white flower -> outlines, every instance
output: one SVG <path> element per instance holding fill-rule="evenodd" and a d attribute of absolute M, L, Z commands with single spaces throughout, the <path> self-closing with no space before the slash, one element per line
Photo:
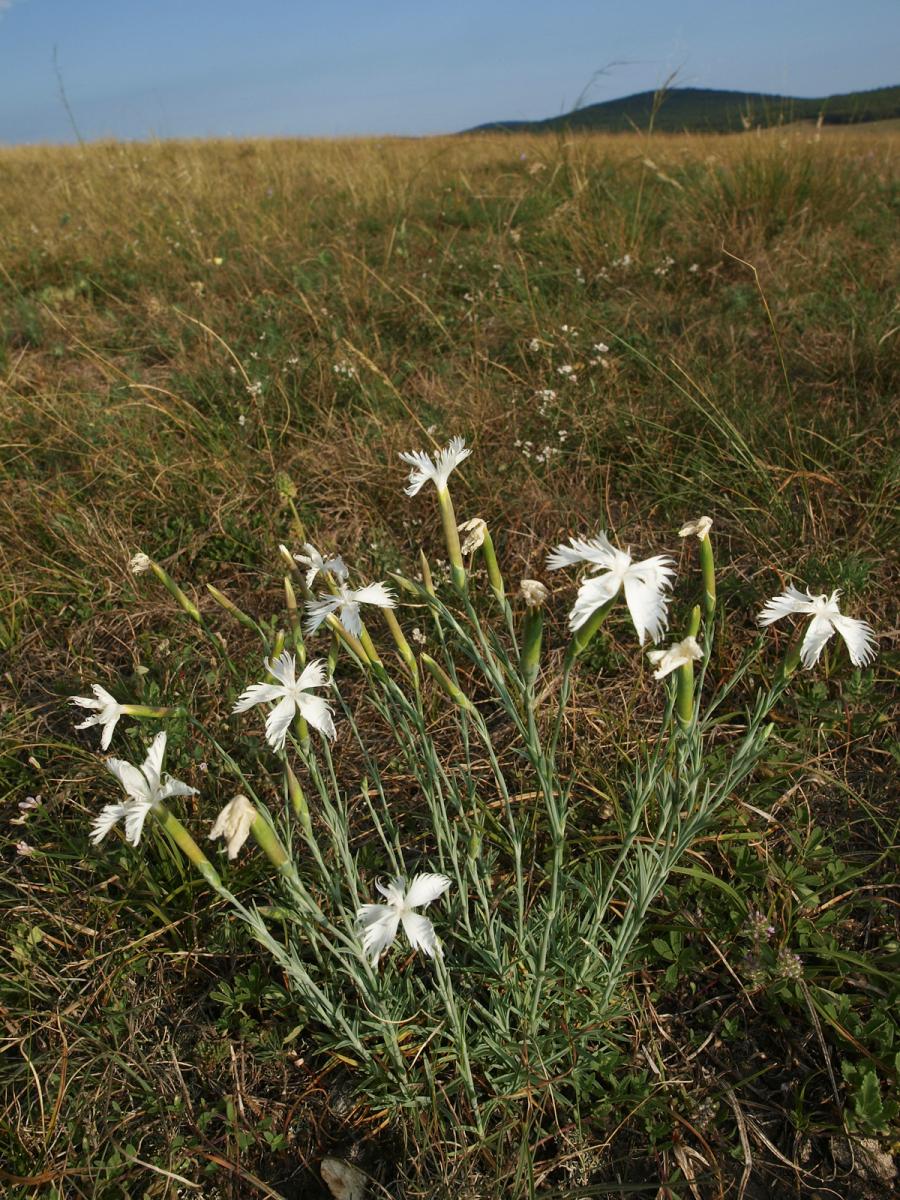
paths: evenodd
<path fill-rule="evenodd" d="M 294 655 L 285 651 L 277 659 L 266 661 L 267 670 L 278 680 L 277 684 L 261 683 L 252 685 L 243 692 L 232 710 L 234 714 L 241 713 L 258 704 L 278 700 L 277 704 L 270 712 L 266 721 L 266 740 L 276 750 L 283 750 L 288 728 L 297 712 L 314 728 L 331 738 L 335 737 L 335 729 L 329 706 L 321 697 L 312 695 L 308 689 L 325 686 L 326 674 L 320 659 L 307 663 L 298 680 Z"/>
<path fill-rule="evenodd" d="M 463 437 L 454 437 L 447 446 L 437 453 L 434 459 L 428 454 L 420 451 L 399 453 L 400 459 L 412 467 L 408 485 L 405 489 L 407 495 L 414 496 L 428 480 L 432 480 L 439 492 L 446 489 L 449 476 L 471 453 L 471 449 L 466 449 Z"/>
<path fill-rule="evenodd" d="M 136 575 L 146 572 L 151 567 L 151 559 L 144 553 L 138 552 L 129 560 L 129 568 L 131 572 Z"/>
<path fill-rule="evenodd" d="M 306 605 L 307 616 L 304 627 L 306 634 L 313 634 L 330 614 L 337 611 L 341 623 L 346 631 L 354 636 L 359 637 L 362 631 L 362 624 L 359 611 L 361 604 L 369 604 L 382 608 L 395 608 L 396 600 L 393 594 L 382 581 L 355 590 L 351 589 L 344 583 L 340 583 L 337 594 L 320 596 L 318 600 L 308 601 Z"/>
<path fill-rule="evenodd" d="M 657 669 L 654 673 L 654 678 L 660 680 L 675 670 L 693 661 L 700 661 L 703 656 L 702 650 L 694 637 L 689 636 L 679 642 L 675 643 L 665 650 L 653 650 L 648 652 L 648 657 L 652 664 L 656 665 Z"/>
<path fill-rule="evenodd" d="M 138 845 L 146 816 L 153 806 L 175 796 L 186 796 L 196 794 L 196 789 L 161 773 L 167 738 L 164 731 L 156 735 L 140 768 L 120 759 L 111 758 L 106 761 L 106 766 L 126 791 L 126 799 L 122 802 L 105 806 L 93 822 L 90 839 L 93 844 L 98 844 L 120 820 L 124 820 L 127 841 L 134 846 Z"/>
<path fill-rule="evenodd" d="M 88 717 L 82 722 L 74 726 L 78 731 L 96 725 L 104 726 L 101 741 L 101 749 L 106 750 L 109 746 L 115 727 L 123 712 L 122 706 L 101 685 L 93 684 L 92 689 L 95 698 L 74 696 L 69 699 L 71 703 L 82 708 L 94 710 L 96 714 Z"/>
<path fill-rule="evenodd" d="M 388 903 L 363 905 L 357 912 L 357 919 L 364 928 L 363 945 L 365 952 L 371 955 L 372 964 L 376 966 L 381 954 L 394 942 L 400 922 L 412 949 L 421 949 L 429 958 L 439 951 L 433 926 L 427 918 L 414 912 L 415 908 L 424 907 L 444 893 L 451 885 L 450 879 L 440 874 L 425 873 L 417 875 L 408 887 L 405 877 L 397 877 L 385 885 L 376 880 L 376 887 Z"/>
<path fill-rule="evenodd" d="M 812 617 L 801 646 L 801 660 L 804 667 L 812 668 L 818 660 L 825 644 L 835 632 L 839 633 L 847 645 L 852 664 L 862 666 L 873 660 L 877 654 L 873 630 L 867 622 L 843 616 L 840 612 L 836 601 L 841 592 L 834 590 L 830 597 L 823 594 L 815 596 L 789 585 L 785 592 L 767 602 L 758 618 L 760 625 L 767 626 L 789 614 L 807 614 Z"/>
<path fill-rule="evenodd" d="M 10 825 L 23 825 L 27 823 L 30 813 L 40 807 L 43 801 L 43 795 L 39 794 L 35 796 L 26 796 L 24 800 L 18 802 L 17 806 L 20 812 L 20 816 L 10 819 Z"/>
<path fill-rule="evenodd" d="M 690 521 L 683 526 L 679 531 L 678 536 L 684 538 L 694 535 L 701 541 L 708 536 L 709 531 L 713 523 L 712 518 L 706 516 L 702 516 L 696 520 Z"/>
<path fill-rule="evenodd" d="M 458 531 L 466 533 L 467 535 L 461 547 L 461 554 L 466 555 L 473 553 L 484 544 L 487 527 L 486 522 L 478 516 L 458 525 Z"/>
<path fill-rule="evenodd" d="M 235 859 L 239 851 L 249 836 L 250 827 L 259 815 L 254 805 L 244 795 L 240 794 L 234 797 L 219 813 L 208 835 L 211 841 L 224 836 L 227 842 L 227 856 L 229 860 Z"/>
<path fill-rule="evenodd" d="M 549 594 L 547 587 L 541 581 L 534 579 L 526 578 L 521 580 L 520 587 L 520 593 L 528 608 L 541 607 L 545 602 Z"/>
<path fill-rule="evenodd" d="M 615 597 L 620 589 L 624 589 L 625 597 L 641 645 L 648 634 L 655 643 L 666 628 L 668 597 L 663 593 L 674 573 L 669 556 L 655 556 L 634 564 L 630 553 L 614 548 L 602 532 L 596 539 L 570 538 L 570 546 L 558 545 L 547 558 L 547 568 L 554 570 L 586 561 L 603 572 L 586 579 L 580 586 L 575 604 L 569 615 L 570 628 L 574 633 L 587 622 L 597 609 Z"/>
<path fill-rule="evenodd" d="M 347 579 L 349 572 L 343 560 L 339 555 L 326 560 L 312 544 L 306 542 L 303 547 L 305 553 L 293 555 L 295 560 L 308 568 L 306 575 L 306 587 L 310 588 L 319 573 L 332 573 L 340 583 Z"/>
<path fill-rule="evenodd" d="M 602 342 L 594 344 L 592 348 L 595 353 L 600 354 L 605 354 L 609 352 L 609 346 Z"/>
<path fill-rule="evenodd" d="M 541 348 L 541 342 L 536 337 L 529 340 L 528 347 L 531 352 L 538 352 Z"/>
<path fill-rule="evenodd" d="M 16 843 L 16 853 L 20 856 L 24 857 L 33 856 L 35 852 L 34 848 L 24 840 L 21 840 Z"/>

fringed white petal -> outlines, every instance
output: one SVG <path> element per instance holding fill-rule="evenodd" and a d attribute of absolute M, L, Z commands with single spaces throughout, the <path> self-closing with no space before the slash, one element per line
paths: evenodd
<path fill-rule="evenodd" d="M 587 578 L 579 588 L 575 602 L 569 614 L 569 627 L 572 632 L 576 632 L 592 617 L 596 610 L 613 598 L 619 590 L 620 584 L 619 579 L 610 572 Z"/>
<path fill-rule="evenodd" d="M 167 743 L 167 734 L 161 730 L 154 738 L 141 769 L 148 783 L 151 796 L 159 789 L 162 765 Z"/>
<path fill-rule="evenodd" d="M 583 563 L 591 563 L 611 570 L 616 564 L 616 555 L 622 553 L 614 548 L 604 532 L 595 537 L 591 539 L 571 538 L 568 546 L 563 544 L 556 546 L 547 557 L 547 566 L 551 571 Z"/>
<path fill-rule="evenodd" d="M 341 596 L 321 596 L 316 600 L 308 601 L 306 605 L 306 618 L 304 622 L 304 631 L 308 634 L 315 633 L 328 616 L 337 610 L 343 602 Z"/>
<path fill-rule="evenodd" d="M 119 782 L 128 795 L 136 801 L 147 801 L 151 798 L 147 779 L 142 771 L 126 761 L 114 758 L 106 759 L 106 767 Z"/>
<path fill-rule="evenodd" d="M 445 488 L 451 473 L 473 452 L 465 446 L 465 440 L 461 437 L 457 436 L 452 438 L 448 445 L 438 453 L 434 478 L 438 488 Z"/>
<path fill-rule="evenodd" d="M 149 802 L 134 801 L 126 806 L 127 810 L 125 814 L 125 831 L 126 839 L 131 845 L 136 847 L 139 843 L 146 817 L 152 806 Z"/>
<path fill-rule="evenodd" d="M 284 687 L 280 685 L 262 683 L 251 685 L 242 693 L 232 710 L 233 714 L 241 713 L 259 704 L 276 700 L 284 695 Z"/>
<path fill-rule="evenodd" d="M 350 598 L 358 604 L 367 604 L 383 608 L 396 608 L 396 597 L 383 582 L 377 582 L 348 593 Z"/>
<path fill-rule="evenodd" d="M 409 911 L 404 911 L 401 916 L 404 931 L 412 948 L 416 950 L 420 950 L 429 957 L 433 957 L 437 949 L 435 932 L 431 921 L 425 916 Z"/>
<path fill-rule="evenodd" d="M 857 666 L 863 666 L 874 660 L 877 654 L 877 645 L 872 628 L 867 622 L 837 614 L 831 617 L 832 623 L 845 642 L 847 646 L 852 663 Z"/>
<path fill-rule="evenodd" d="M 833 636 L 835 629 L 831 618 L 821 615 L 816 615 L 810 623 L 806 631 L 801 647 L 801 660 L 804 667 L 810 669 L 816 664 L 827 641 Z"/>
<path fill-rule="evenodd" d="M 411 908 L 422 907 L 427 905 L 443 894 L 451 885 L 451 880 L 442 874 L 428 873 L 423 873 L 416 876 L 412 881 L 404 898 L 404 904 Z"/>
<path fill-rule="evenodd" d="M 351 600 L 347 600 L 341 605 L 339 613 L 339 618 L 345 630 L 353 636 L 358 638 L 362 632 L 362 623 L 360 615 L 360 608 L 359 604 Z"/>
<path fill-rule="evenodd" d="M 120 819 L 124 818 L 128 810 L 128 803 L 116 803 L 105 806 L 92 822 L 91 828 L 90 841 L 96 845 L 107 835 Z"/>
<path fill-rule="evenodd" d="M 285 696 L 268 715 L 266 722 L 266 741 L 277 751 L 281 751 L 284 747 L 287 731 L 296 712 L 295 700 L 289 696 Z"/>
<path fill-rule="evenodd" d="M 158 799 L 162 801 L 178 796 L 188 796 L 198 794 L 197 790 L 189 785 L 177 780 L 170 776 L 166 775 L 163 780 L 158 793 Z"/>
<path fill-rule="evenodd" d="M 757 619 L 760 625 L 767 626 L 787 615 L 797 613 L 810 614 L 816 612 L 816 600 L 808 593 L 801 592 L 791 584 L 783 593 L 767 601 Z"/>
<path fill-rule="evenodd" d="M 358 918 L 364 926 L 363 945 L 365 953 L 369 955 L 373 966 L 377 965 L 380 957 L 396 938 L 400 917 L 396 909 L 378 905 L 366 905 L 359 910 Z"/>
<path fill-rule="evenodd" d="M 400 459 L 413 468 L 410 474 L 408 484 L 404 490 L 409 497 L 416 495 L 427 481 L 435 478 L 436 467 L 429 454 L 419 451 L 399 453 Z"/>
<path fill-rule="evenodd" d="M 302 717 L 306 720 L 308 724 L 322 733 L 330 739 L 334 739 L 336 732 L 330 708 L 323 698 L 306 693 L 301 693 L 297 699 L 297 706 Z"/>
<path fill-rule="evenodd" d="M 276 659 L 266 661 L 267 671 L 285 687 L 290 688 L 295 684 L 296 674 L 296 663 L 294 655 L 285 649 Z"/>
<path fill-rule="evenodd" d="M 312 688 L 324 686 L 327 680 L 327 673 L 322 660 L 311 660 L 304 668 L 297 682 L 297 687 L 302 690 L 307 690 Z"/>
<path fill-rule="evenodd" d="M 662 584 L 653 572 L 629 572 L 625 575 L 624 586 L 625 597 L 641 646 L 648 635 L 653 643 L 659 640 L 667 625 L 667 598 L 662 589 Z"/>

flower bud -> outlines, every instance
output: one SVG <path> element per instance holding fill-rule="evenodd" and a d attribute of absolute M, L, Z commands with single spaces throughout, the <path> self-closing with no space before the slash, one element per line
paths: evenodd
<path fill-rule="evenodd" d="M 132 574 L 136 575 L 144 573 L 150 569 L 151 565 L 151 559 L 144 553 L 138 552 L 129 560 L 129 568 Z"/>
<path fill-rule="evenodd" d="M 151 559 L 150 568 L 159 580 L 166 587 L 186 613 L 198 624 L 202 624 L 202 618 L 198 608 L 187 596 L 184 592 L 160 564 Z"/>
<path fill-rule="evenodd" d="M 235 859 L 250 833 L 250 828 L 259 815 L 254 805 L 244 795 L 240 794 L 232 799 L 219 813 L 208 835 L 210 840 L 224 838 L 227 843 L 227 855 L 229 860 Z"/>
<path fill-rule="evenodd" d="M 258 631 L 257 623 L 247 614 L 237 606 L 223 593 L 211 584 L 207 584 L 207 589 L 211 595 L 219 605 L 232 615 L 238 622 L 251 629 Z"/>
<path fill-rule="evenodd" d="M 467 712 L 475 712 L 474 706 L 461 690 L 433 658 L 426 654 L 421 654 L 421 661 L 428 672 L 446 694 L 462 709 Z"/>
<path fill-rule="evenodd" d="M 526 578 L 521 580 L 520 587 L 520 594 L 526 605 L 530 608 L 538 608 L 544 605 L 549 595 L 549 590 L 540 580 Z"/>

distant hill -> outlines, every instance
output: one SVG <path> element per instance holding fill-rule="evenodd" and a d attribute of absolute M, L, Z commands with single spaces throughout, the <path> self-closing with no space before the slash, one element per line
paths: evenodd
<path fill-rule="evenodd" d="M 825 124 L 851 124 L 900 117 L 900 86 L 889 87 L 818 98 L 802 98 L 770 94 L 695 88 L 672 88 L 664 94 L 654 122 L 655 130 L 673 132 L 728 132 L 761 126 L 766 127 L 802 120 L 818 120 L 821 115 Z M 656 93 L 647 91 L 619 99 L 589 105 L 560 116 L 531 121 L 500 121 L 480 125 L 463 132 L 549 132 L 567 129 L 615 132 L 647 128 L 653 109 Z"/>

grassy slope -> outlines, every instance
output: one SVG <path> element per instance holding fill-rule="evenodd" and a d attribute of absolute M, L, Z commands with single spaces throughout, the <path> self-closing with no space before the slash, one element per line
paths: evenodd
<path fill-rule="evenodd" d="M 477 127 L 477 131 L 551 132 L 570 129 L 600 132 L 630 132 L 652 126 L 659 132 L 734 132 L 749 127 L 772 127 L 799 121 L 817 121 L 821 117 L 825 124 L 855 124 L 895 118 L 900 114 L 900 86 L 818 98 L 805 98 L 702 88 L 674 87 L 660 93 L 649 91 L 618 99 L 583 106 L 570 113 L 537 121 L 494 122 Z"/>
<path fill-rule="evenodd" d="M 730 662 L 752 634 L 752 612 L 789 574 L 817 588 L 843 587 L 849 611 L 895 629 L 889 574 L 896 318 L 891 299 L 895 139 L 861 133 L 740 139 L 458 139 L 424 142 L 196 144 L 8 151 L 0 159 L 0 357 L 3 430 L 2 542 L 5 820 L 29 793 L 44 801 L 25 826 L 5 826 L 7 1147 L 2 1160 L 21 1196 L 170 1195 L 170 1170 L 194 1180 L 214 1171 L 224 1196 L 266 1195 L 247 1176 L 255 1172 L 284 1196 L 307 1195 L 303 1163 L 380 1123 L 331 1088 L 328 1064 L 304 1061 L 288 1003 L 164 848 L 88 850 L 85 819 L 98 806 L 94 738 L 80 736 L 75 763 L 67 695 L 98 676 L 123 695 L 195 689 L 193 703 L 222 718 L 224 702 L 182 625 L 155 588 L 127 575 L 127 558 L 139 546 L 165 561 L 242 653 L 243 632 L 221 622 L 200 589 L 207 578 L 264 615 L 278 610 L 276 544 L 291 532 L 272 480 L 289 472 L 308 524 L 378 576 L 420 543 L 440 553 L 431 508 L 402 498 L 396 451 L 460 431 L 476 444 L 456 499 L 461 518 L 477 511 L 495 527 L 509 578 L 541 573 L 544 548 L 563 533 L 609 526 L 635 548 L 679 550 L 673 529 L 701 510 L 715 517 L 727 617 L 722 654 Z M 829 1069 L 851 1115 L 856 1095 L 839 1071 L 875 1063 L 883 1085 L 893 1061 L 885 1017 L 891 906 L 884 882 L 895 833 L 886 706 L 893 659 L 883 653 L 873 672 L 853 676 L 839 654 L 799 686 L 767 775 L 696 864 L 732 892 L 690 878 L 661 898 L 638 992 L 641 1052 L 598 1127 L 618 1135 L 581 1165 L 606 1180 L 676 1178 L 686 1141 L 728 1178 L 742 1174 L 744 1136 L 752 1153 L 752 1195 L 794 1194 L 831 1170 L 828 1134 L 840 1125 Z M 628 638 L 604 641 L 576 694 L 587 826 L 616 837 L 606 798 L 617 762 L 652 709 Z M 803 985 L 757 972 L 745 927 L 749 908 L 763 909 L 777 929 L 776 942 L 804 957 Z M 172 765 L 204 791 L 189 817 L 196 827 L 219 807 L 218 785 L 200 772 L 200 745 Z M 555 1186 L 577 1183 L 565 1141 L 540 1150 Z M 868 1194 L 858 1174 L 840 1183 L 848 1195 Z M 557 618 L 564 616 L 568 585 L 558 582 Z M 254 888 L 253 864 L 235 878 Z M 38 852 L 16 856 L 22 836 Z"/>

